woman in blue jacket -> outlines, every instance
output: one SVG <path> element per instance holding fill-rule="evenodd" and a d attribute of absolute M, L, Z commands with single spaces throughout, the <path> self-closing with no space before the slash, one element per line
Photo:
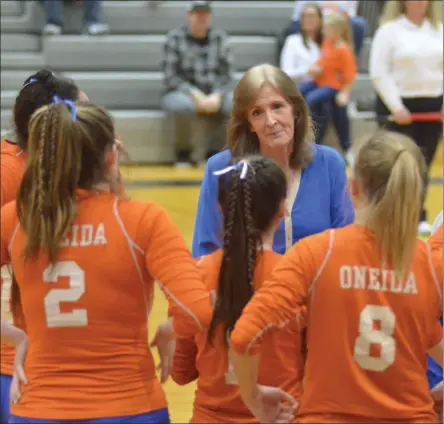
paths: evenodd
<path fill-rule="evenodd" d="M 218 185 L 218 177 L 214 173 L 228 166 L 233 158 L 260 153 L 272 159 L 280 165 L 285 173 L 288 181 L 287 216 L 276 231 L 273 249 L 281 254 L 303 237 L 320 232 L 326 229 L 340 227 L 354 221 L 354 210 L 348 190 L 345 163 L 342 157 L 334 150 L 328 147 L 314 144 L 311 121 L 306 103 L 292 79 L 280 69 L 268 64 L 252 67 L 243 77 L 235 89 L 233 107 L 228 127 L 228 137 L 227 148 L 209 159 L 206 167 L 200 192 L 194 232 L 192 252 L 194 257 L 206 255 L 221 247 L 222 218 L 217 201 Z"/>

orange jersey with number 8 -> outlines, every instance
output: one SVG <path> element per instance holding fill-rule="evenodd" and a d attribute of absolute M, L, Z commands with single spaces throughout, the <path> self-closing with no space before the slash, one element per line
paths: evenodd
<path fill-rule="evenodd" d="M 240 397 L 235 375 L 229 360 L 222 325 L 216 329 L 212 343 L 208 341 L 206 331 L 193 338 L 185 338 L 177 340 L 172 377 L 179 384 L 187 384 L 197 378 L 197 388 L 191 422 L 195 423 L 210 422 L 216 423 L 239 422 L 257 422 L 246 407 Z M 298 399 L 302 392 L 302 384 L 304 360 L 302 349 L 301 334 L 297 326 L 288 326 L 283 332 L 269 335 L 262 346 L 259 379 L 261 384 L 281 387 Z M 198 265 L 202 272 L 207 287 L 215 299 L 223 251 L 219 250 L 202 258 Z M 259 257 L 255 272 L 255 288 L 260 287 L 261 283 L 270 276 L 273 269 L 282 256 L 268 249 Z"/>
<path fill-rule="evenodd" d="M 304 305 L 308 307 L 307 354 L 303 394 L 296 422 L 340 422 L 345 423 L 412 422 L 433 423 L 436 419 L 426 376 L 427 365 L 426 352 L 441 341 L 442 333 L 438 321 L 442 312 L 442 266 L 425 243 L 418 241 L 414 251 L 412 267 L 405 281 L 397 279 L 393 271 L 383 268 L 380 253 L 374 234 L 364 227 L 354 224 L 340 229 L 327 231 L 300 241 L 290 249 L 275 269 L 270 280 L 266 281 L 258 293 L 245 308 L 232 333 L 231 342 L 234 349 L 241 354 L 255 351 L 260 345 L 261 337 L 266 327 L 278 326 L 288 320 L 294 320 L 295 313 Z"/>
<path fill-rule="evenodd" d="M 147 319 L 152 303 L 154 281 L 158 281 L 168 299 L 174 319 L 174 330 L 180 336 L 195 334 L 208 325 L 212 317 L 211 301 L 195 263 L 179 231 L 162 208 L 154 203 L 129 200 L 123 200 L 111 193 L 79 191 L 77 197 L 77 216 L 69 232 L 61 243 L 56 263 L 51 265 L 44 251 L 25 263 L 22 254 L 27 236 L 18 223 L 14 201 L 3 208 L 1 218 L 1 264 L 11 263 L 20 289 L 23 313 L 29 338 L 29 347 L 25 367 L 29 383 L 23 387 L 20 403 L 12 405 L 11 413 L 20 417 L 57 420 L 75 420 L 114 417 L 143 414 L 166 407 L 165 395 L 157 378 L 154 361 L 148 345 Z"/>

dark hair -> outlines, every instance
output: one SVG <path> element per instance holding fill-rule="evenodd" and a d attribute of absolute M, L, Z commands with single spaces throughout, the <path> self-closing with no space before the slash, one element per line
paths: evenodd
<path fill-rule="evenodd" d="M 15 130 L 17 138 L 17 144 L 21 147 L 26 150 L 28 145 L 29 130 L 28 130 L 30 118 L 36 110 L 45 105 L 51 104 L 55 95 L 68 100 L 76 101 L 79 94 L 79 89 L 72 80 L 56 76 L 49 69 L 45 68 L 27 78 L 24 83 L 16 98 L 13 113 L 13 118 Z"/>
<path fill-rule="evenodd" d="M 224 334 L 231 331 L 254 292 L 253 282 L 258 252 L 262 253 L 262 235 L 270 226 L 278 211 L 281 202 L 286 198 L 287 190 L 286 178 L 280 167 L 270 159 L 262 156 L 251 156 L 237 163 L 234 170 L 220 177 L 218 196 L 224 219 L 223 256 L 221 264 L 215 309 L 208 333 L 208 341 L 212 340 L 216 327 L 222 323 L 224 327 Z M 241 178 L 244 166 L 248 166 L 245 178 Z"/>
<path fill-rule="evenodd" d="M 308 49 L 308 45 L 307 38 L 304 32 L 302 27 L 303 15 L 306 9 L 311 8 L 315 9 L 321 21 L 321 24 L 316 35 L 315 41 L 320 47 L 321 45 L 323 40 L 322 23 L 323 19 L 323 15 L 321 7 L 316 3 L 308 3 L 303 7 L 300 20 L 301 24 L 301 31 L 300 31 L 304 46 Z"/>

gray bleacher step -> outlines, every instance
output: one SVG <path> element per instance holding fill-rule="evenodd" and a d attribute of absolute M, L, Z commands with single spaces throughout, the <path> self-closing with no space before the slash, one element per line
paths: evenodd
<path fill-rule="evenodd" d="M 40 36 L 32 34 L 9 34 L 1 33 L 1 52 L 36 52 L 40 51 Z"/>
<path fill-rule="evenodd" d="M 0 126 L 2 131 L 7 130 L 12 128 L 12 109 L 4 109 L 2 105 L 0 117 Z"/>
<path fill-rule="evenodd" d="M 140 162 L 149 163 L 170 162 L 174 160 L 174 139 L 169 134 L 165 114 L 161 111 L 154 111 L 136 110 L 130 111 L 112 110 L 111 112 L 115 120 L 116 131 L 123 143 L 128 157 L 122 162 Z"/>
<path fill-rule="evenodd" d="M 115 120 L 116 132 L 119 136 L 124 144 L 127 154 L 127 158 L 122 162 L 156 163 L 165 162 L 172 162 L 174 159 L 174 140 L 168 136 L 164 112 L 158 111 L 152 111 L 140 110 L 128 111 L 110 110 Z M 5 109 L 2 104 L 1 115 L 1 130 L 6 132 L 12 128 L 12 109 Z"/>
<path fill-rule="evenodd" d="M 1 93 L 1 109 L 8 109 L 13 107 L 18 92 L 16 91 L 6 91 L 2 90 Z"/>
<path fill-rule="evenodd" d="M 102 37 L 66 36 L 59 36 L 43 38 L 43 49 L 47 65 L 55 70 L 69 69 L 75 71 L 160 71 L 163 56 L 163 46 L 167 36 L 160 35 L 145 35 L 141 36 L 129 35 L 111 35 Z M 231 36 L 230 41 L 233 53 L 235 70 L 243 71 L 259 63 L 274 63 L 276 52 L 276 37 L 254 36 Z M 366 38 L 359 59 L 359 69 L 361 73 L 367 73 L 369 59 L 371 40 Z"/>
<path fill-rule="evenodd" d="M 166 36 L 158 35 L 133 36 L 111 35 L 100 37 L 68 36 L 58 36 L 48 37 L 43 40 L 43 50 L 47 64 L 51 69 L 58 70 L 69 69 L 75 71 L 160 71 L 163 57 L 163 46 L 166 40 Z M 232 36 L 230 41 L 234 58 L 234 68 L 239 71 L 243 71 L 257 64 L 266 62 L 271 63 L 275 62 L 276 41 L 275 37 L 253 36 Z"/>
<path fill-rule="evenodd" d="M 168 131 L 169 124 L 163 111 L 132 110 L 130 111 L 122 110 L 110 110 L 111 113 L 115 119 L 116 132 L 121 139 L 128 154 L 127 158 L 124 162 L 154 163 L 167 162 L 172 162 L 174 159 L 174 140 Z M 352 120 L 351 128 L 352 132 L 352 140 L 356 140 L 375 131 L 376 127 L 374 122 L 359 118 Z M 12 109 L 5 109 L 2 105 L 1 114 L 1 129 L 5 131 L 12 128 Z"/>
<path fill-rule="evenodd" d="M 164 1 L 157 7 L 151 7 L 151 1 L 102 1 L 102 20 L 110 25 L 114 34 L 164 34 L 169 30 L 185 24 L 187 11 L 187 1 Z M 294 4 L 290 1 L 266 1 L 256 2 L 253 7 L 251 1 L 213 1 L 213 26 L 227 31 L 233 34 L 266 34 L 271 35 L 281 31 L 290 21 Z M 3 18 L 1 28 L 1 32 L 26 32 L 39 33 L 45 23 L 45 15 L 41 3 L 36 1 L 25 1 L 27 12 L 26 19 L 21 21 Z M 64 15 L 65 16 L 65 33 L 79 33 L 82 25 L 82 8 L 68 5 Z"/>
<path fill-rule="evenodd" d="M 364 41 L 362 47 L 358 60 L 359 64 L 359 72 L 362 73 L 368 73 L 369 71 L 369 62 L 370 54 L 372 39 L 367 37 Z"/>
<path fill-rule="evenodd" d="M 1 52 L 1 69 L 4 70 L 22 70 L 20 71 L 28 70 L 33 72 L 37 71 L 45 66 L 45 60 L 43 54 L 39 53 L 27 53 Z"/>
<path fill-rule="evenodd" d="M 85 91 L 92 101 L 111 109 L 152 109 L 156 110 L 160 108 L 160 101 L 163 91 L 162 74 L 158 72 L 99 72 L 95 73 L 91 72 L 86 73 L 78 72 L 64 72 L 68 77 L 73 78 L 80 88 Z M 1 71 L 1 90 L 18 90 L 29 75 L 29 72 L 17 71 Z M 373 95 L 373 89 L 369 75 L 359 75 L 354 84 L 351 98 L 355 101 L 361 98 Z M 242 72 L 235 73 L 235 84 L 239 81 L 243 74 Z"/>
<path fill-rule="evenodd" d="M 26 79 L 30 76 L 32 72 L 26 71 L 20 71 L 2 70 L 0 74 L 0 86 L 1 90 L 11 90 L 15 91 L 19 90 L 22 85 Z"/>
<path fill-rule="evenodd" d="M 9 17 L 18 16 L 22 15 L 24 11 L 22 2 L 20 1 L 8 0 L 2 0 L 0 3 L 0 16 L 3 17 Z"/>

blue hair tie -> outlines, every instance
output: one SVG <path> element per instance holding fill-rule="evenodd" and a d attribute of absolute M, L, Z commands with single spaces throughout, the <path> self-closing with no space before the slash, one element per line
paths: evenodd
<path fill-rule="evenodd" d="M 229 166 L 221 170 L 217 171 L 216 170 L 213 174 L 217 176 L 223 175 L 235 170 L 241 169 L 240 178 L 241 179 L 245 179 L 247 175 L 248 171 L 249 164 L 247 160 L 241 160 L 241 161 L 234 165 Z"/>
<path fill-rule="evenodd" d="M 25 89 L 24 88 L 37 82 L 38 82 L 38 79 L 34 78 L 31 78 L 29 81 L 24 84 L 23 85 L 21 89 Z"/>
<path fill-rule="evenodd" d="M 72 101 L 67 99 L 63 99 L 57 95 L 54 95 L 53 100 L 53 104 L 64 103 L 68 108 L 71 112 L 72 116 L 72 120 L 75 121 L 77 116 L 77 105 Z"/>

